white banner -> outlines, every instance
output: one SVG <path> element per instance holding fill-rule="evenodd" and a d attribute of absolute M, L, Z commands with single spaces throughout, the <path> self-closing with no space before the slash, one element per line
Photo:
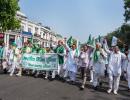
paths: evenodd
<path fill-rule="evenodd" d="M 117 39 L 118 41 L 117 37 L 113 36 L 112 38 L 112 42 L 111 46 L 116 46 L 117 44 Z"/>
<path fill-rule="evenodd" d="M 39 55 L 41 54 L 23 54 L 22 59 L 22 67 L 26 69 L 41 70 L 58 70 L 58 58 L 57 54 L 53 53 L 48 53 L 50 54 Z"/>

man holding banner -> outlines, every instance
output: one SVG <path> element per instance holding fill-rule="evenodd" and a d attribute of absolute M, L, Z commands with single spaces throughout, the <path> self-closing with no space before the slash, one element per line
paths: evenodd
<path fill-rule="evenodd" d="M 14 72 L 16 68 L 19 68 L 19 64 L 18 60 L 19 50 L 17 47 L 16 43 L 14 43 L 16 42 L 12 43 L 13 49 L 12 47 L 13 51 L 13 62 L 11 67 L 9 71 L 10 72 L 10 76 L 13 76 Z"/>
<path fill-rule="evenodd" d="M 65 50 L 63 44 L 64 43 L 60 40 L 58 41 L 58 45 L 54 50 L 54 52 L 58 54 L 58 62 L 59 64 L 58 69 L 58 73 L 62 78 L 63 76 L 63 66 L 64 62 Z"/>

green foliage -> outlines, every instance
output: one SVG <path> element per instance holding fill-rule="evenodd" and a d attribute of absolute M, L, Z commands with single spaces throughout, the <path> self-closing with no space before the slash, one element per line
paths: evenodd
<path fill-rule="evenodd" d="M 108 33 L 106 37 L 108 41 L 108 45 L 110 46 L 111 45 L 112 37 L 115 36 L 118 38 L 118 43 L 119 47 L 123 47 L 125 45 L 129 45 L 130 43 L 130 25 L 128 24 L 123 24 L 123 25 L 114 31 L 110 33 Z"/>
<path fill-rule="evenodd" d="M 18 0 L 0 0 L 0 30 L 1 32 L 5 32 L 7 30 L 14 30 L 20 28 L 20 22 L 17 18 L 16 20 L 16 12 L 20 9 L 18 5 Z"/>
<path fill-rule="evenodd" d="M 124 4 L 125 14 L 124 12 L 125 22 L 126 22 L 130 20 L 130 0 L 124 0 Z"/>

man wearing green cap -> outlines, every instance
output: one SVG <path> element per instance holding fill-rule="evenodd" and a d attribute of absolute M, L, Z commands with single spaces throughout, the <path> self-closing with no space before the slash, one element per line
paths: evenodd
<path fill-rule="evenodd" d="M 59 68 L 58 72 L 60 76 L 62 73 L 64 61 L 64 54 L 65 52 L 64 48 L 63 43 L 60 39 L 58 42 L 58 45 L 54 51 L 54 52 L 58 54 L 59 66 L 58 70 Z"/>
<path fill-rule="evenodd" d="M 94 74 L 93 79 L 93 85 L 95 90 L 97 90 L 97 86 L 100 85 L 101 86 L 102 85 L 101 80 L 104 75 L 105 69 L 105 62 L 107 58 L 107 54 L 104 50 L 104 49 L 101 48 L 101 44 L 100 43 L 96 43 L 96 48 L 93 54 L 92 65 L 91 65 L 93 68 L 92 67 L 93 71 L 93 76 Z"/>
<path fill-rule="evenodd" d="M 18 61 L 19 49 L 17 47 L 16 43 L 14 41 L 12 44 L 13 49 L 12 47 L 13 51 L 13 61 L 12 66 L 10 70 L 10 76 L 13 76 L 15 69 L 19 67 L 18 64 L 19 66 Z"/>

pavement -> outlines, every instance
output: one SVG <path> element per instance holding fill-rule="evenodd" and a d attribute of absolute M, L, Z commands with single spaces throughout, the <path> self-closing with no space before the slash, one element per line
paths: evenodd
<path fill-rule="evenodd" d="M 67 83 L 64 83 L 60 81 L 56 80 L 52 81 L 46 80 L 42 78 L 35 78 L 30 76 L 26 76 L 18 77 L 14 76 L 10 77 L 10 76 L 6 74 L 0 74 L 0 100 L 130 100 L 130 92 L 127 91 L 127 82 L 122 81 L 120 85 L 119 94 L 117 95 L 112 94 L 114 93 L 109 94 L 105 93 L 108 88 L 108 84 L 105 80 L 102 87 L 96 91 L 92 88 L 92 85 L 88 82 L 87 81 L 86 87 L 84 91 L 82 91 L 79 89 L 79 85 L 71 85 Z"/>

